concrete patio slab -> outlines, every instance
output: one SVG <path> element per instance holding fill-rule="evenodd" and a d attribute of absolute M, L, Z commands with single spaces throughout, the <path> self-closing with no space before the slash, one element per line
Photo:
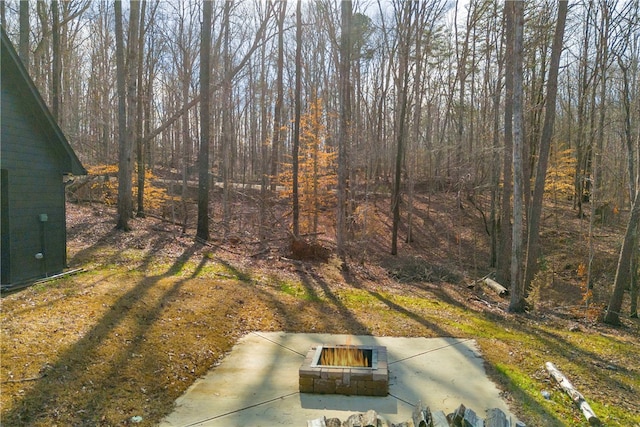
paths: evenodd
<path fill-rule="evenodd" d="M 343 420 L 353 413 L 374 410 L 391 422 L 398 423 L 410 418 L 414 405 L 420 400 L 434 410 L 453 412 L 461 403 L 472 409 L 480 416 L 484 416 L 487 409 L 497 407 L 513 418 L 507 405 L 501 398 L 498 389 L 487 377 L 475 341 L 469 339 L 381 337 L 320 334 L 299 334 L 276 332 L 254 332 L 240 339 L 222 363 L 196 382 L 177 400 L 175 410 L 161 422 L 160 427 L 217 426 L 307 426 L 307 420 L 323 417 L 337 417 Z M 348 344 L 356 345 L 378 345 L 387 347 L 389 371 L 389 394 L 385 397 L 304 394 L 298 392 L 298 370 L 309 348 L 321 344 Z"/>

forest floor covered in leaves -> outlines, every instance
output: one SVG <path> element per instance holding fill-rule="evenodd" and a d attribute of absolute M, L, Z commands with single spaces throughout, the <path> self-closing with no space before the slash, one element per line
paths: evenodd
<path fill-rule="evenodd" d="M 583 264 L 588 263 L 588 219 L 578 219 L 570 204 L 547 207 L 542 234 L 543 267 L 529 298 L 532 305 L 529 312 L 518 316 L 505 311 L 509 303 L 477 282 L 488 273 L 489 242 L 481 212 L 487 213 L 488 202 L 463 200 L 461 209 L 454 193 L 417 194 L 413 215 L 412 242 L 404 242 L 408 229 L 402 228 L 399 255 L 389 256 L 391 224 L 387 197 L 371 197 L 356 208 L 346 268 L 335 256 L 332 225 L 321 223 L 312 246 L 314 259 L 294 259 L 288 243 L 286 206 L 273 206 L 266 244 L 258 239 L 256 195 L 236 191 L 232 212 L 237 212 L 226 234 L 217 221 L 209 244 L 195 243 L 195 215 L 190 215 L 186 227 L 153 217 L 132 219 L 133 232 L 115 231 L 115 209 L 101 204 L 69 204 L 67 209 L 69 265 L 83 271 L 59 279 L 40 283 L 2 297 L 0 381 L 1 424 L 8 426 L 46 426 L 129 425 L 134 417 L 143 417 L 139 425 L 154 425 L 172 410 L 173 403 L 191 384 L 219 362 L 239 338 L 250 331 L 270 331 L 369 334 L 381 336 L 468 337 L 476 339 L 484 357 L 488 374 L 499 386 L 515 413 L 530 426 L 585 426 L 582 415 L 547 374 L 543 364 L 549 360 L 565 373 L 607 426 L 640 426 L 640 360 L 640 322 L 628 317 L 628 299 L 620 328 L 600 324 L 598 317 L 611 289 L 624 222 L 624 214 L 611 224 L 597 226 L 592 271 L 595 286 L 591 310 L 584 307 Z M 550 399 L 543 398 L 542 391 L 550 391 Z"/>

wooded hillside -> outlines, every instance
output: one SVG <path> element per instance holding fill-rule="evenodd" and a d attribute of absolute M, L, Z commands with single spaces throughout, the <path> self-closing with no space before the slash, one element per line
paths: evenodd
<path fill-rule="evenodd" d="M 496 280 L 511 291 L 510 310 L 524 312 L 533 283 L 543 271 L 545 249 L 540 247 L 541 221 L 553 215 L 552 206 L 568 202 L 585 227 L 583 271 L 588 292 L 594 287 L 595 246 L 604 229 L 629 218 L 625 233 L 620 232 L 619 263 L 608 279 L 611 295 L 604 320 L 618 324 L 625 289 L 632 289 L 632 313 L 637 313 L 638 241 L 638 182 L 640 159 L 640 1 L 609 0 L 569 2 L 421 1 L 244 1 L 204 3 L 200 1 L 6 1 L 1 3 L 1 21 L 84 165 L 116 166 L 118 227 L 127 231 L 132 215 L 161 214 L 185 225 L 197 216 L 199 240 L 234 235 L 238 216 L 259 223 L 258 236 L 266 243 L 276 215 L 273 206 L 284 198 L 291 208 L 278 220 L 291 230 L 293 240 L 316 233 L 319 214 L 334 221 L 329 232 L 341 257 L 358 250 L 357 238 L 367 231 L 367 213 L 372 195 L 388 197 L 392 214 L 390 254 L 402 253 L 402 241 L 411 242 L 418 219 L 414 213 L 415 193 L 450 192 L 458 199 L 458 208 L 481 211 L 490 248 L 480 263 L 496 271 Z M 240 209 L 230 190 L 244 184 L 258 187 L 257 214 Z M 219 184 L 223 191 L 220 211 L 209 195 Z M 168 191 L 161 204 L 150 186 Z M 95 186 L 98 178 L 90 176 L 87 186 Z M 190 209 L 197 200 L 197 213 Z"/>

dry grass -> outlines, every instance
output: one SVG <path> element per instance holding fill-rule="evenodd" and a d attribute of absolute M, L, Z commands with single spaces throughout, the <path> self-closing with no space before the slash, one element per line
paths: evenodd
<path fill-rule="evenodd" d="M 547 357 L 571 376 L 577 386 L 611 426 L 639 424 L 640 404 L 633 398 L 640 386 L 640 368 L 633 352 L 640 346 L 638 321 L 625 320 L 625 327 L 614 329 L 591 322 L 573 312 L 582 297 L 574 267 L 582 260 L 573 248 L 581 237 L 579 220 L 564 218 L 562 232 L 547 227 L 545 237 L 551 283 L 541 282 L 536 311 L 520 317 L 505 313 L 506 302 L 483 290 L 465 286 L 486 273 L 487 240 L 481 220 L 473 209 L 456 210 L 454 198 L 445 194 L 420 198 L 415 215 L 414 242 L 400 244 L 401 257 L 387 257 L 389 221 L 385 201 L 374 202 L 367 221 L 376 221 L 375 233 L 363 233 L 346 272 L 335 258 L 323 263 L 289 259 L 286 240 L 272 240 L 270 250 L 259 250 L 248 230 L 214 246 L 194 245 L 192 234 L 180 235 L 180 228 L 152 218 L 133 220 L 134 231 L 126 234 L 113 230 L 115 219 L 113 209 L 70 204 L 68 211 L 70 258 L 73 267 L 84 267 L 87 272 L 37 285 L 2 298 L 1 382 L 2 425 L 52 426 L 128 425 L 132 416 L 143 416 L 142 425 L 153 425 L 171 410 L 174 401 L 195 380 L 214 366 L 243 334 L 251 330 L 342 333 L 405 336 L 467 336 L 476 338 L 485 356 L 489 373 L 505 389 L 505 396 L 529 425 L 581 425 L 580 414 L 557 393 L 551 403 L 540 397 L 540 390 L 553 388 L 540 368 Z M 608 239 L 599 240 L 602 263 L 598 271 L 598 294 L 605 295 L 604 279 L 609 275 L 609 254 L 614 254 L 619 229 L 607 229 Z M 235 230 L 247 229 L 249 220 L 245 219 Z"/>

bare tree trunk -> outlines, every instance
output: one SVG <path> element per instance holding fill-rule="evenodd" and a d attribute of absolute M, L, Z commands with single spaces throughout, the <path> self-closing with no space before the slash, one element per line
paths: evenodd
<path fill-rule="evenodd" d="M 632 200 L 636 192 L 636 186 L 637 174 L 636 167 L 640 167 L 640 165 L 635 166 L 634 155 L 634 147 L 632 135 L 631 116 L 631 106 L 629 78 L 629 65 L 625 64 L 621 56 L 618 56 L 617 60 L 623 79 L 622 100 L 624 115 L 624 141 L 627 152 L 627 166 L 629 177 L 629 200 Z"/>
<path fill-rule="evenodd" d="M 590 25 L 584 25 L 584 32 L 579 67 L 579 81 L 577 92 L 577 127 L 576 158 L 577 158 L 574 183 L 574 208 L 578 208 L 578 217 L 583 219 L 583 205 L 586 194 L 586 179 L 588 175 L 590 150 L 587 140 L 585 126 L 587 110 L 587 95 L 590 83 L 590 79 L 588 75 L 590 57 L 589 59 Z M 592 6 L 592 2 L 588 2 L 586 14 L 586 18 L 588 18 Z"/>
<path fill-rule="evenodd" d="M 131 161 L 131 145 L 128 140 L 127 135 L 126 92 L 126 75 L 124 53 L 124 32 L 122 24 L 122 4 L 120 0 L 115 0 L 115 25 L 116 47 L 117 77 L 118 109 L 119 158 L 118 181 L 118 197 L 117 202 L 118 220 L 116 228 L 126 231 L 130 230 L 129 220 L 132 211 L 131 202 L 131 177 L 130 173 Z"/>
<path fill-rule="evenodd" d="M 514 312 L 523 312 L 525 308 L 525 296 L 522 273 L 523 246 L 522 242 L 523 236 L 523 190 L 524 186 L 523 165 L 523 99 L 523 38 L 524 16 L 524 4 L 520 1 L 515 1 L 514 9 L 514 28 L 515 32 L 513 56 L 514 60 L 513 79 L 514 83 L 513 92 L 513 167 L 514 182 L 513 189 L 513 219 L 512 242 L 511 271 L 511 296 L 509 311 Z"/>
<path fill-rule="evenodd" d="M 495 77 L 493 100 L 493 112 L 492 143 L 495 163 L 491 168 L 491 203 L 490 221 L 491 227 L 490 266 L 497 269 L 498 265 L 499 238 L 500 226 L 498 216 L 498 203 L 499 199 L 498 194 L 500 186 L 500 157 L 498 154 L 500 149 L 499 144 L 500 113 L 501 97 L 501 85 L 503 73 L 503 62 L 504 58 L 503 51 L 504 44 L 496 40 L 503 40 L 503 32 L 498 31 L 497 23 L 494 27 L 495 38 L 494 44 L 497 48 L 498 75 Z M 497 2 L 494 2 L 494 13 L 497 21 L 498 17 L 497 8 Z M 489 65 L 491 60 L 489 53 L 487 53 L 487 65 Z"/>
<path fill-rule="evenodd" d="M 586 283 L 589 290 L 593 290 L 594 286 L 592 277 L 593 267 L 595 256 L 595 238 L 594 234 L 595 226 L 595 210 L 598 206 L 600 195 L 600 180 L 601 178 L 599 173 L 601 169 L 599 165 L 601 158 L 601 154 L 595 141 L 596 136 L 595 125 L 597 84 L 593 84 L 591 88 L 591 108 L 589 116 L 590 130 L 588 138 L 586 159 L 585 166 L 585 175 L 588 167 L 589 169 L 590 179 L 586 182 L 589 184 L 590 192 L 588 196 L 590 207 L 588 238 L 589 255 L 588 259 Z M 602 56 L 599 50 L 597 51 L 594 69 L 599 69 Z M 591 302 L 591 297 L 588 297 L 586 301 L 587 307 Z"/>
<path fill-rule="evenodd" d="M 293 219 L 293 233 L 294 239 L 298 239 L 300 234 L 299 223 L 299 193 L 298 188 L 299 182 L 298 178 L 299 168 L 299 157 L 298 159 L 300 140 L 301 101 L 301 95 L 302 61 L 301 57 L 302 41 L 302 29 L 301 0 L 298 0 L 296 8 L 296 40 L 295 63 L 296 64 L 294 98 L 294 128 L 292 154 L 292 178 L 293 192 L 292 197 Z"/>
<path fill-rule="evenodd" d="M 544 122 L 540 141 L 539 154 L 533 196 L 528 217 L 528 234 L 524 281 L 525 290 L 529 287 L 537 271 L 537 263 L 539 252 L 539 233 L 546 175 L 555 119 L 557 93 L 558 85 L 558 76 L 560 57 L 562 52 L 565 24 L 568 6 L 568 0 L 561 0 L 558 5 L 558 15 L 552 49 L 550 67 L 547 82 L 547 91 Z"/>
<path fill-rule="evenodd" d="M 133 156 L 134 143 L 138 138 L 138 124 L 139 120 L 138 113 L 138 68 L 142 66 L 138 61 L 138 50 L 140 27 L 140 1 L 136 0 L 130 2 L 130 7 L 129 30 L 127 45 L 127 70 L 128 74 L 127 81 L 127 159 L 128 166 L 127 168 L 126 191 L 128 202 L 128 216 L 133 217 L 132 188 Z"/>
<path fill-rule="evenodd" d="M 114 38 L 110 25 L 109 8 L 107 4 L 101 4 L 99 13 L 98 30 L 97 37 L 101 42 L 95 46 L 95 54 L 98 64 L 96 76 L 94 76 L 95 81 L 98 88 L 98 94 L 95 98 L 96 104 L 96 115 L 99 119 L 97 124 L 100 144 L 97 161 L 99 163 L 110 163 L 114 161 L 114 153 L 118 151 L 114 147 L 112 136 L 115 130 L 114 119 L 110 97 L 113 80 L 112 76 L 106 79 L 103 76 L 107 75 L 110 68 L 113 58 L 110 46 Z"/>
<path fill-rule="evenodd" d="M 137 50 L 139 26 L 139 1 L 132 1 L 130 7 L 130 13 L 127 52 L 127 57 L 126 96 L 127 100 L 126 127 L 126 135 L 124 144 L 120 146 L 119 163 L 118 206 L 119 216 L 116 228 L 126 231 L 131 230 L 128 221 L 132 216 L 133 211 L 132 202 L 132 168 L 133 142 L 136 138 L 137 88 Z"/>
<path fill-rule="evenodd" d="M 319 175 L 320 170 L 319 165 L 319 156 L 320 142 L 322 137 L 320 129 L 321 117 L 321 102 L 317 98 L 317 93 L 314 93 L 312 101 L 310 115 L 313 115 L 313 124 L 310 130 L 312 132 L 314 140 L 312 149 L 313 173 L 312 195 L 313 201 L 313 216 L 312 233 L 316 234 L 318 231 L 319 215 L 320 205 L 319 194 L 320 190 Z"/>
<path fill-rule="evenodd" d="M 231 80 L 242 70 L 262 41 L 268 24 L 270 20 L 271 10 L 271 6 L 269 6 L 269 10 L 260 24 L 252 43 L 240 61 L 229 72 L 224 75 L 222 79 L 212 84 L 211 89 L 212 92 L 222 87 L 227 79 Z M 169 128 L 192 108 L 200 102 L 200 95 L 197 95 L 189 101 L 183 100 L 182 105 L 179 109 L 175 111 L 157 127 L 146 135 L 142 141 L 146 144 L 152 140 Z"/>
<path fill-rule="evenodd" d="M 233 139 L 232 116 L 232 86 L 231 71 L 230 20 L 232 2 L 225 2 L 223 14 L 223 60 L 225 73 L 225 79 L 222 86 L 222 102 L 223 106 L 222 115 L 222 169 L 223 191 L 223 220 L 225 238 L 230 230 L 231 211 L 230 200 L 230 190 L 231 184 L 230 180 L 231 168 L 231 148 Z"/>
<path fill-rule="evenodd" d="M 260 240 L 263 245 L 266 243 L 267 225 L 267 189 L 269 182 L 269 178 L 268 173 L 270 165 L 268 147 L 267 143 L 268 139 L 268 113 L 266 65 L 266 48 L 264 44 L 261 49 L 260 62 L 260 79 L 259 83 L 260 89 L 261 129 L 260 135 L 258 139 L 260 158 L 260 182 L 259 227 L 258 231 Z"/>
<path fill-rule="evenodd" d="M 153 115 L 152 105 L 154 76 L 152 71 L 150 68 L 145 85 L 146 87 L 144 92 L 146 97 L 146 101 L 144 111 L 144 116 L 145 118 L 143 126 L 143 132 L 141 136 L 140 141 L 143 151 L 143 159 L 147 168 L 153 172 L 154 168 L 156 164 L 154 156 L 155 151 L 151 143 L 145 143 L 145 137 L 150 131 L 150 126 L 154 116 Z"/>
<path fill-rule="evenodd" d="M 0 26 L 1 24 L 3 28 L 6 28 L 6 12 L 5 3 L 6 2 L 2 1 L 0 3 Z M 25 4 L 26 3 L 28 2 L 25 0 Z M 25 66 L 26 68 L 26 63 Z"/>
<path fill-rule="evenodd" d="M 336 230 L 337 250 L 344 261 L 346 237 L 346 211 L 348 184 L 348 149 L 351 139 L 351 86 L 351 38 L 352 4 L 351 0 L 344 0 L 341 4 L 341 23 L 340 56 L 339 90 L 340 104 L 340 119 L 338 143 L 338 170 Z"/>
<path fill-rule="evenodd" d="M 276 82 L 276 97 L 274 109 L 273 126 L 273 132 L 271 148 L 271 175 L 273 180 L 271 184 L 271 191 L 273 194 L 276 190 L 276 177 L 278 174 L 279 150 L 283 133 L 282 127 L 284 126 L 282 114 L 283 96 L 284 91 L 283 84 L 284 56 L 284 21 L 286 14 L 286 0 L 279 3 L 280 9 L 278 19 L 278 38 Z"/>
<path fill-rule="evenodd" d="M 405 138 L 406 115 L 408 106 L 407 93 L 407 84 L 409 76 L 409 50 L 411 26 L 411 12 L 412 2 L 403 3 L 403 17 L 400 21 L 404 28 L 400 28 L 399 47 L 399 64 L 397 89 L 398 97 L 398 104 L 396 120 L 396 152 L 394 185 L 392 197 L 392 212 L 393 216 L 392 225 L 391 255 L 397 255 L 398 230 L 400 221 L 400 206 L 402 197 L 401 190 L 402 169 L 404 152 Z"/>
<path fill-rule="evenodd" d="M 422 128 L 421 122 L 424 91 L 423 66 L 423 47 L 422 49 L 424 33 L 420 31 L 415 31 L 415 59 L 414 98 L 415 108 L 413 114 L 413 127 L 412 131 L 413 137 L 413 147 L 418 147 Z M 413 215 L 415 187 L 415 182 L 419 160 L 417 156 L 412 156 L 410 164 L 408 166 L 408 196 L 407 219 L 407 235 L 406 240 L 408 244 L 413 241 Z M 423 4 L 417 12 L 419 15 L 416 19 L 416 26 L 428 25 L 429 23 L 424 21 L 425 16 L 428 17 L 425 13 L 425 7 L 429 9 L 430 5 Z"/>
<path fill-rule="evenodd" d="M 456 16 L 454 20 L 455 43 L 456 49 L 456 59 L 458 64 L 456 77 L 459 85 L 458 92 L 458 103 L 455 115 L 457 120 L 456 135 L 456 163 L 455 167 L 457 171 L 455 178 L 458 181 L 464 174 L 462 170 L 464 161 L 463 159 L 464 145 L 464 124 L 465 119 L 464 115 L 465 107 L 465 86 L 467 78 L 466 74 L 469 38 L 471 29 L 467 26 L 463 43 L 459 43 L 457 27 L 457 12 L 459 9 L 459 2 L 456 0 L 455 8 Z M 469 3 L 468 16 L 472 14 L 473 1 Z M 462 53 L 458 48 L 462 44 Z M 471 157 L 471 149 L 467 155 Z M 467 23 L 470 21 L 467 18 Z"/>
<path fill-rule="evenodd" d="M 50 36 L 51 32 L 49 14 L 49 5 L 43 0 L 36 1 L 36 9 L 40 26 L 41 37 L 37 42 L 31 60 L 30 72 L 33 77 L 36 84 L 39 88 L 48 88 L 48 77 L 50 70 L 51 57 L 50 54 Z M 50 96 L 50 90 L 46 91 L 47 96 Z"/>
<path fill-rule="evenodd" d="M 631 295 L 630 314 L 630 318 L 638 318 L 638 305 L 640 282 L 640 252 L 639 248 L 640 244 L 640 226 L 636 226 L 635 241 L 633 253 L 636 253 L 635 257 L 632 257 L 631 266 L 632 272 L 630 297 Z M 636 137 L 636 147 L 635 151 L 636 157 L 636 167 L 633 171 L 634 175 L 631 175 L 634 162 L 633 161 L 633 146 L 631 141 L 628 141 L 627 148 L 628 148 L 630 181 L 630 188 L 634 189 L 636 193 L 640 191 L 640 132 Z M 638 110 L 640 113 L 640 101 L 638 104 Z"/>
<path fill-rule="evenodd" d="M 602 187 L 605 182 L 603 163 L 601 156 L 604 151 L 604 138 L 605 119 L 607 104 L 607 75 L 609 64 L 609 34 L 611 30 L 611 24 L 610 15 L 614 6 L 607 1 L 602 1 L 601 18 L 601 25 L 599 31 L 599 51 L 601 56 L 600 67 L 600 82 L 599 103 L 598 128 L 596 144 L 599 156 L 594 156 L 595 174 L 598 178 L 594 183 L 594 190 L 601 196 L 603 188 Z M 592 204 L 592 208 L 596 205 Z"/>
<path fill-rule="evenodd" d="M 632 135 L 631 116 L 631 95 L 629 81 L 629 72 L 630 64 L 624 64 L 623 55 L 618 55 L 617 60 L 623 79 L 622 99 L 624 115 L 624 141 L 627 152 L 627 164 L 629 179 L 629 191 L 630 201 L 633 200 L 633 195 L 637 193 L 638 189 L 638 178 L 640 174 L 637 169 L 640 165 L 636 165 L 634 159 L 634 144 Z M 630 318 L 638 318 L 637 306 L 638 294 L 638 257 L 632 255 L 630 261 L 630 295 L 631 299 L 630 310 Z M 636 253 L 638 252 L 633 250 L 638 246 L 638 230 L 636 225 L 636 232 L 634 235 L 634 241 L 631 252 Z M 637 139 L 640 143 L 640 134 Z M 640 155 L 640 146 L 637 147 Z"/>
<path fill-rule="evenodd" d="M 630 292 L 630 318 L 638 318 L 638 289 L 639 285 L 638 268 L 638 256 L 634 257 L 632 256 L 630 264 L 631 275 L 630 284 L 631 287 Z M 634 245 L 636 249 L 634 253 L 637 253 L 638 239 L 638 227 L 636 227 L 636 233 L 634 237 L 635 240 Z M 631 252 L 634 252 L 633 248 Z"/>
<path fill-rule="evenodd" d="M 191 115 L 187 109 L 180 122 L 180 140 L 182 145 L 177 145 L 179 151 L 179 155 L 182 178 L 181 192 L 182 224 L 182 233 L 185 234 L 188 226 L 188 218 L 189 214 L 188 205 L 188 186 L 190 175 L 190 169 L 192 158 L 192 146 L 190 122 Z M 191 23 L 181 18 L 178 25 L 178 29 L 179 33 L 177 42 L 179 46 L 181 64 L 179 64 L 180 90 L 180 103 L 186 104 L 190 94 L 191 81 L 193 74 L 192 42 Z"/>
<path fill-rule="evenodd" d="M 137 78 L 138 98 L 137 102 L 136 138 L 137 184 L 137 209 L 136 216 L 141 218 L 145 217 L 144 197 L 145 191 L 145 166 L 144 151 L 142 139 L 142 125 L 144 110 L 143 98 L 144 94 L 143 85 L 143 67 L 145 27 L 144 25 L 146 5 L 146 0 L 142 0 L 141 4 L 140 19 L 140 28 L 138 40 L 137 54 L 138 62 Z"/>
<path fill-rule="evenodd" d="M 200 64 L 200 84 L 201 100 L 200 113 L 201 117 L 200 122 L 201 131 L 200 136 L 198 194 L 198 213 L 196 239 L 209 240 L 209 191 L 210 187 L 209 170 L 209 150 L 210 128 L 210 87 L 211 65 L 210 63 L 213 4 L 210 0 L 203 3 L 203 21 L 201 31 Z"/>
<path fill-rule="evenodd" d="M 30 69 L 30 49 L 29 40 L 30 32 L 29 9 L 29 1 L 25 0 L 19 2 L 19 23 L 20 27 L 19 38 L 19 55 L 28 73 Z M 2 0 L 3 12 L 5 3 Z M 6 30 L 6 22 L 3 26 Z M 3 21 L 4 19 L 4 12 L 3 14 Z"/>
<path fill-rule="evenodd" d="M 62 68 L 60 38 L 60 26 L 59 9 L 57 0 L 53 0 L 51 3 L 52 21 L 52 64 L 51 87 L 51 110 L 53 115 L 56 120 L 60 120 L 60 92 Z"/>
<path fill-rule="evenodd" d="M 513 9 L 515 2 L 506 0 L 504 9 L 505 19 L 505 94 L 503 172 L 502 200 L 500 224 L 500 234 L 496 272 L 496 278 L 498 282 L 503 283 L 510 281 L 510 269 L 512 237 L 511 213 L 512 215 L 511 201 L 513 185 L 513 174 L 512 170 L 513 160 L 513 82 L 514 58 L 513 54 L 514 42 L 514 14 Z"/>
<path fill-rule="evenodd" d="M 630 214 L 622 246 L 619 257 L 614 284 L 614 289 L 609 301 L 609 304 L 604 319 L 606 323 L 617 325 L 621 323 L 619 317 L 625 290 L 630 281 L 630 269 L 635 230 L 636 230 L 640 221 L 640 191 L 636 191 L 633 207 Z"/>
<path fill-rule="evenodd" d="M 629 200 L 633 199 L 633 195 L 638 191 L 638 181 L 640 174 L 637 169 L 640 167 L 640 163 L 636 164 L 634 160 L 634 148 L 633 139 L 631 135 L 631 104 L 629 84 L 629 65 L 625 65 L 621 56 L 618 56 L 618 64 L 622 72 L 623 86 L 622 98 L 624 110 L 624 137 L 627 150 L 627 167 L 629 175 Z M 638 318 L 638 256 L 632 256 L 630 262 L 631 278 L 631 318 Z M 638 245 L 638 227 L 636 227 L 633 246 L 632 253 L 638 253 L 637 249 Z M 640 144 L 637 148 L 639 158 L 636 160 L 640 160 Z M 638 143 L 640 143 L 640 135 L 638 135 Z"/>
<path fill-rule="evenodd" d="M 283 115 L 282 111 L 283 107 L 284 85 L 283 81 L 284 61 L 284 21 L 286 14 L 286 0 L 280 3 L 280 10 L 278 18 L 278 37 L 276 83 L 276 97 L 274 109 L 273 126 L 273 132 L 271 148 L 271 175 L 272 179 L 271 184 L 271 192 L 275 194 L 277 181 L 280 145 L 282 144 L 284 123 Z"/>

